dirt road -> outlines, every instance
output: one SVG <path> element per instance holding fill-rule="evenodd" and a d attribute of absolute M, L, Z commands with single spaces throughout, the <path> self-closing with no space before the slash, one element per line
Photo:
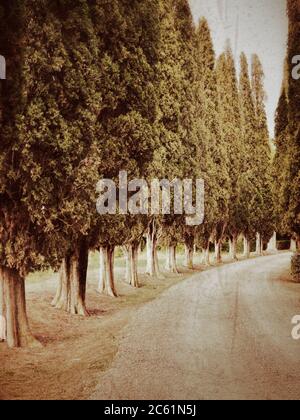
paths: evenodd
<path fill-rule="evenodd" d="M 294 341 L 291 336 L 292 325 L 291 318 L 300 313 L 300 285 L 283 282 L 280 276 L 287 270 L 290 260 L 290 254 L 281 254 L 274 256 L 254 259 L 213 269 L 197 275 L 165 292 L 161 297 L 138 310 L 123 334 L 118 354 L 111 368 L 99 380 L 99 385 L 90 399 L 260 399 L 300 399 L 300 341 Z"/>

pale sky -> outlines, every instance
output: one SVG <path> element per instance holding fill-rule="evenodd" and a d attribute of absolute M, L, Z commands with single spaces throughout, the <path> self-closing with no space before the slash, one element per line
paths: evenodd
<path fill-rule="evenodd" d="M 227 39 L 231 40 L 231 45 L 234 53 L 237 59 L 243 50 L 250 59 L 253 52 L 258 54 L 263 64 L 265 75 L 265 88 L 267 96 L 266 102 L 270 131 L 272 137 L 274 132 L 274 116 L 280 92 L 283 75 L 283 65 L 286 53 L 288 26 L 288 20 L 286 14 L 286 0 L 190 0 L 190 2 L 195 21 L 198 21 L 202 16 L 206 17 L 210 25 L 214 42 L 215 50 L 218 55 L 223 51 Z"/>

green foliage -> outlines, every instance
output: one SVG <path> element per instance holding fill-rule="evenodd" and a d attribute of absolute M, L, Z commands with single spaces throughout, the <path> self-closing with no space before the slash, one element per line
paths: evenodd
<path fill-rule="evenodd" d="M 227 159 L 227 169 L 230 179 L 228 190 L 229 195 L 228 204 L 228 217 L 227 232 L 231 235 L 237 235 L 244 230 L 247 214 L 244 206 L 247 202 L 242 195 L 242 190 L 245 174 L 245 162 L 246 156 L 242 133 L 242 123 L 238 88 L 238 84 L 235 65 L 231 49 L 227 48 L 226 52 L 219 57 L 216 68 L 218 96 L 218 113 L 224 152 Z"/>
<path fill-rule="evenodd" d="M 245 152 L 245 163 L 243 176 L 244 180 L 242 188 L 242 195 L 244 206 L 243 215 L 245 219 L 243 223 L 244 225 L 243 232 L 249 237 L 254 237 L 256 230 L 256 225 L 261 215 L 260 210 L 263 205 L 261 194 L 259 178 L 260 176 L 260 151 L 257 133 L 256 132 L 256 119 L 253 93 L 250 80 L 248 63 L 245 54 L 242 54 L 240 61 L 240 96 L 242 123 L 242 130 Z"/>
<path fill-rule="evenodd" d="M 288 50 L 289 70 L 289 86 L 288 90 L 289 108 L 289 128 L 291 137 L 290 148 L 290 180 L 289 185 L 285 186 L 289 189 L 289 204 L 287 218 L 287 223 L 293 233 L 294 231 L 299 238 L 300 234 L 300 86 L 299 81 L 292 78 L 292 72 L 290 67 L 292 66 L 292 57 L 299 54 L 300 22 L 300 17 L 299 2 L 293 0 L 289 0 L 288 7 L 290 21 L 289 32 Z"/>
<path fill-rule="evenodd" d="M 120 170 L 127 170 L 130 179 L 137 178 L 201 178 L 205 179 L 205 222 L 198 228 L 186 227 L 183 218 L 172 215 L 156 219 L 156 224 L 161 226 L 161 239 L 166 243 L 184 242 L 206 246 L 210 239 L 221 239 L 226 228 L 229 235 L 244 233 L 253 236 L 258 230 L 266 238 L 272 230 L 272 209 L 269 137 L 264 103 L 263 72 L 258 57 L 253 57 L 251 85 L 246 57 L 241 56 L 241 75 L 239 87 L 233 55 L 229 48 L 216 60 L 209 27 L 205 18 L 195 28 L 188 0 L 58 0 L 3 0 L 0 9 L 0 44 L 8 65 L 8 81 L 1 83 L 0 110 L 1 137 L 0 150 L 0 255 L 2 263 L 25 274 L 42 266 L 56 266 L 66 253 L 71 251 L 87 235 L 93 248 L 103 245 L 117 246 L 140 241 L 152 218 L 145 216 L 97 216 L 95 185 L 100 178 L 109 178 L 117 181 Z M 292 120 L 298 117 L 298 103 L 288 98 L 297 87 L 292 83 L 283 94 L 277 117 L 277 134 L 278 155 L 285 147 L 284 138 L 288 135 L 291 140 L 285 160 L 289 169 L 284 176 L 285 184 L 289 181 L 292 187 L 289 199 L 280 199 L 280 206 L 288 211 L 286 223 L 296 233 L 299 223 L 296 215 L 299 207 L 299 136 L 293 135 L 298 128 Z M 295 50 L 293 34 L 290 38 L 291 52 Z M 279 193 L 286 198 L 286 188 Z M 283 174 L 277 177 L 280 184 L 283 179 Z"/>
<path fill-rule="evenodd" d="M 267 241 L 272 237 L 275 227 L 274 203 L 272 189 L 273 185 L 272 170 L 272 161 L 270 139 L 268 128 L 267 118 L 265 106 L 265 94 L 263 82 L 264 78 L 264 74 L 261 62 L 257 55 L 253 55 L 252 60 L 252 88 L 254 101 L 255 115 L 255 134 L 257 145 L 257 154 L 259 162 L 256 164 L 258 172 L 256 176 L 258 180 L 260 204 L 256 208 L 256 215 L 257 219 L 254 224 L 255 230 L 261 234 L 263 241 Z"/>
<path fill-rule="evenodd" d="M 171 154 L 166 153 L 167 161 L 164 165 L 165 171 L 164 176 L 171 180 L 177 178 L 196 178 L 198 163 L 196 159 L 197 139 L 195 128 L 195 80 L 196 70 L 194 56 L 195 27 L 189 5 L 187 0 L 178 0 L 171 2 L 162 2 L 163 19 L 162 34 L 162 39 L 160 60 L 158 73 L 164 82 L 160 87 L 160 96 L 167 99 L 167 104 L 164 100 L 160 109 L 162 119 L 159 120 L 159 126 L 173 142 Z M 180 216 L 167 216 L 162 219 L 161 241 L 172 246 L 182 240 L 186 230 L 184 218 Z M 169 144 L 163 140 L 163 146 L 165 150 L 169 150 Z M 172 118 L 165 120 L 166 111 Z M 168 98 L 172 95 L 170 102 Z"/>
<path fill-rule="evenodd" d="M 110 2 L 99 1 L 95 2 L 93 9 L 93 18 L 98 44 L 98 65 L 101 70 L 101 83 L 99 87 L 102 100 L 102 109 L 98 116 L 96 127 L 95 136 L 99 157 L 98 177 L 112 179 L 118 182 L 119 171 L 128 171 L 128 181 L 137 178 L 149 178 L 152 172 L 153 162 L 156 158 L 156 152 L 159 146 L 156 124 L 158 117 L 158 101 L 156 85 L 157 81 L 155 69 L 158 63 L 159 33 L 159 6 L 158 1 L 135 1 L 129 2 L 122 0 Z M 148 223 L 148 219 L 144 216 L 95 216 L 91 232 L 91 245 L 95 247 L 107 245 L 117 246 L 129 243 L 139 243 Z"/>
<path fill-rule="evenodd" d="M 55 265 L 69 247 L 69 243 L 88 228 L 91 201 L 90 197 L 94 189 L 93 175 L 89 172 L 93 147 L 93 130 L 100 104 L 97 88 L 97 73 L 95 65 L 95 45 L 87 1 L 63 1 L 56 3 L 47 0 L 35 1 L 28 0 L 21 2 L 13 1 L 5 6 L 5 15 L 8 20 L 6 31 L 3 35 L 8 67 L 8 77 L 2 97 L 2 138 L 0 149 L 1 211 L 0 215 L 1 235 L 1 264 L 17 269 L 22 275 L 37 268 L 42 264 Z M 18 26 L 19 30 L 11 34 Z"/>
<path fill-rule="evenodd" d="M 287 61 L 285 76 L 282 93 L 277 109 L 276 126 L 276 143 L 277 149 L 274 164 L 274 171 L 276 175 L 276 181 L 274 191 L 275 198 L 277 201 L 276 207 L 278 224 L 283 232 L 295 235 L 299 238 L 300 234 L 300 111 L 300 85 L 298 80 L 293 79 L 292 74 L 292 60 L 294 56 L 299 54 L 300 18 L 299 2 L 295 0 L 288 0 L 289 30 Z"/>
<path fill-rule="evenodd" d="M 198 229 L 197 236 L 197 241 L 205 245 L 212 235 L 218 236 L 218 229 L 223 230 L 228 222 L 229 218 L 230 184 L 230 174 L 228 150 L 225 137 L 222 131 L 222 121 L 220 97 L 220 89 L 218 70 L 215 65 L 215 55 L 210 30 L 206 19 L 201 19 L 198 26 L 196 42 L 197 48 L 196 57 L 198 69 L 197 89 L 198 135 L 198 159 L 200 166 L 200 173 L 205 182 L 205 189 L 206 193 L 205 202 L 205 217 L 204 224 Z"/>

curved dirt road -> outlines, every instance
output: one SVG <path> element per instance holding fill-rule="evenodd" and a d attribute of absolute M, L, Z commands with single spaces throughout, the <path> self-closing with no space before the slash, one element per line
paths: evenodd
<path fill-rule="evenodd" d="M 213 269 L 197 275 L 165 292 L 160 298 L 146 305 L 136 312 L 128 327 L 124 330 L 119 352 L 110 370 L 101 377 L 97 388 L 90 399 L 151 399 L 155 400 L 168 399 L 300 399 L 300 341 L 294 341 L 291 336 L 292 325 L 291 320 L 296 314 L 300 314 L 300 285 L 283 282 L 279 278 L 289 266 L 291 254 L 285 254 L 249 260 Z"/>

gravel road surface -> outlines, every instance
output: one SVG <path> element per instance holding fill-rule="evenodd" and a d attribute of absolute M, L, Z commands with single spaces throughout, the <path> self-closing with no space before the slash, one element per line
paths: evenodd
<path fill-rule="evenodd" d="M 138 399 L 154 400 L 169 399 L 300 399 L 300 341 L 293 340 L 291 336 L 292 326 L 291 320 L 296 314 L 300 315 L 300 285 L 283 281 L 281 277 L 289 266 L 291 254 L 286 253 L 239 262 L 215 268 L 193 276 L 188 280 L 170 289 L 159 298 L 137 310 L 129 325 L 124 329 L 118 354 L 111 368 L 99 378 L 99 383 L 90 399 L 123 399 L 127 400 Z"/>

